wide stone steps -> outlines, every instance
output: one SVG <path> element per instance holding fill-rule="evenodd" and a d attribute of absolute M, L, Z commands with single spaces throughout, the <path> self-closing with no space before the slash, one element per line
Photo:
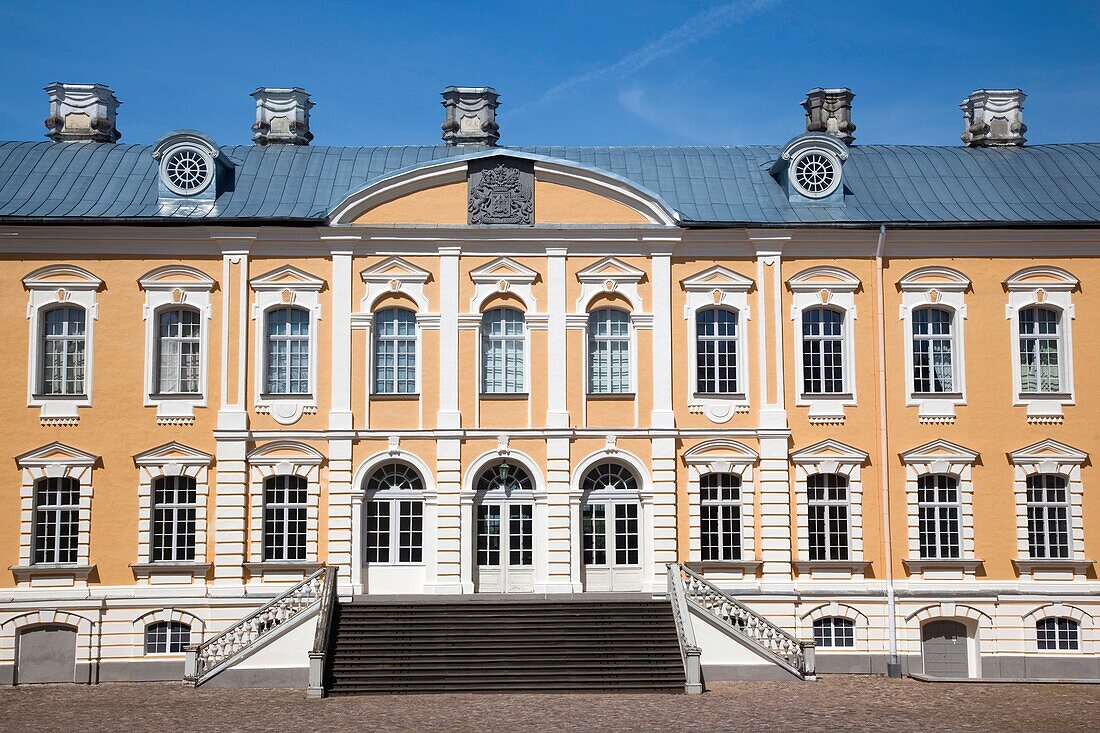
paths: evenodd
<path fill-rule="evenodd" d="M 403 603 L 357 602 L 340 604 L 335 611 L 333 637 L 327 658 L 326 686 L 330 694 L 441 692 L 586 692 L 683 692 L 684 676 L 675 624 L 667 600 L 589 601 L 570 600 L 564 603 L 549 600 Z"/>

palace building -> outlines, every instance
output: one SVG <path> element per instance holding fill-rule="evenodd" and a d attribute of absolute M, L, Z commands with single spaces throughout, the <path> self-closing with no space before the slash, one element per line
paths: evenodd
<path fill-rule="evenodd" d="M 396 626 L 385 614 L 433 613 L 454 639 L 542 612 L 540 629 L 592 649 L 570 608 L 637 634 L 672 623 L 672 686 L 716 680 L 857 672 L 981 678 L 1100 678 L 1100 474 L 1100 383 L 1087 378 L 1100 334 L 1100 144 L 1025 145 L 1021 90 L 977 90 L 962 101 L 962 143 L 933 146 L 856 145 L 849 89 L 811 89 L 786 144 L 736 147 L 502 147 L 493 88 L 445 88 L 442 145 L 327 147 L 312 144 L 309 94 L 298 88 L 257 88 L 253 145 L 223 146 L 195 130 L 168 131 L 155 145 L 122 143 L 116 94 L 103 84 L 49 84 L 48 141 L 0 142 L 0 287 L 13 373 L 0 383 L 6 462 L 0 470 L 0 683 L 175 679 L 336 689 L 348 679 L 383 680 L 341 666 L 340 655 L 385 636 Z"/>

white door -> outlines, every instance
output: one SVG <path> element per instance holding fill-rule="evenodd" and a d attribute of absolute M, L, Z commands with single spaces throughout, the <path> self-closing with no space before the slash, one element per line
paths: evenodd
<path fill-rule="evenodd" d="M 584 590 L 589 591 L 640 591 L 642 587 L 642 573 L 640 553 L 640 502 L 632 499 L 605 500 L 591 499 L 582 505 L 583 559 Z"/>
<path fill-rule="evenodd" d="M 534 505 L 532 501 L 501 500 L 486 500 L 476 505 L 475 587 L 477 592 L 497 593 L 532 592 L 534 588 L 534 556 L 533 545 Z"/>

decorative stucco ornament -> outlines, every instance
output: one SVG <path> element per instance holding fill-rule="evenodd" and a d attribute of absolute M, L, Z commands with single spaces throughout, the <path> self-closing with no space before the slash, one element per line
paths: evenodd
<path fill-rule="evenodd" d="M 534 225 L 534 208 L 533 165 L 530 161 L 514 159 L 471 160 L 469 167 L 468 223 L 472 225 L 493 224 Z"/>

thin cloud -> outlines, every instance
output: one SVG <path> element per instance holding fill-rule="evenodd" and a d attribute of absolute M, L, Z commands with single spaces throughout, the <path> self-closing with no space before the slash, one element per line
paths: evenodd
<path fill-rule="evenodd" d="M 548 89 L 536 100 L 513 110 L 513 114 L 523 109 L 547 103 L 578 88 L 606 78 L 622 78 L 642 70 L 658 60 L 676 53 L 689 46 L 716 33 L 732 24 L 741 22 L 775 4 L 779 0 L 742 0 L 711 8 L 694 16 L 678 27 L 666 33 L 656 40 L 627 54 L 614 62 L 569 78 Z"/>

